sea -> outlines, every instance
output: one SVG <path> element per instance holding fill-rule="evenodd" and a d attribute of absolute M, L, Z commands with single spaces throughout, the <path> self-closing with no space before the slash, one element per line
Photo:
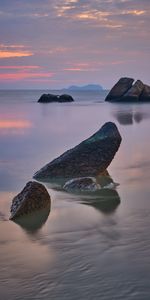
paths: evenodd
<path fill-rule="evenodd" d="M 36 102 L 43 93 L 52 93 L 61 94 L 67 91 L 29 90 L 0 90 L 0 97 L 0 300 L 46 300 L 50 299 L 55 300 L 150 300 L 150 294 L 150 103 L 144 103 L 109 103 L 104 101 L 108 91 L 69 91 L 76 101 L 71 103 L 53 103 L 45 104 Z M 110 121 L 115 122 L 123 138 L 120 147 L 108 169 L 111 178 L 119 184 L 116 191 L 121 202 L 117 205 L 103 208 L 100 204 L 101 199 L 96 198 L 94 202 L 91 194 L 84 202 L 81 195 L 76 195 L 51 188 L 47 183 L 46 187 L 51 197 L 51 208 L 49 212 L 36 215 L 23 224 L 19 224 L 9 220 L 10 214 L 10 208 L 13 197 L 21 191 L 28 181 L 32 180 L 33 174 L 47 163 L 69 149 L 75 146 L 98 130 L 104 123 Z"/>

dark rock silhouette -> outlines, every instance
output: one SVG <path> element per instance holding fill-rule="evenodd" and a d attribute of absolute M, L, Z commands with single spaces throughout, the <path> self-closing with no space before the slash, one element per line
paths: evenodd
<path fill-rule="evenodd" d="M 46 189 L 42 184 L 35 182 L 29 181 L 31 182 L 28 182 L 21 192 L 13 198 L 11 208 L 11 214 L 10 219 L 15 219 L 24 215 L 26 215 L 44 208 L 48 206 L 50 206 L 50 202 L 51 200 L 49 195 Z"/>
<path fill-rule="evenodd" d="M 114 157 L 120 145 L 121 141 L 121 137 L 119 132 L 115 124 L 111 122 L 103 124 L 102 128 L 89 138 L 85 140 L 75 147 L 69 150 L 43 167 L 42 169 L 35 173 L 34 178 L 38 180 L 44 181 L 51 180 L 49 181 L 55 180 L 53 181 L 62 180 L 67 180 L 79 177 L 95 177 L 99 174 L 106 170 L 109 165 Z"/>
<path fill-rule="evenodd" d="M 73 102 L 74 100 L 71 95 L 65 94 L 63 94 L 59 96 L 59 101 L 57 102 Z"/>
<path fill-rule="evenodd" d="M 140 100 L 149 101 L 150 101 L 150 86 L 146 85 L 144 85 L 144 88 L 140 96 Z"/>
<path fill-rule="evenodd" d="M 110 91 L 107 96 L 106 95 L 105 101 L 128 102 L 138 102 L 150 101 L 150 86 L 143 84 L 144 83 L 140 80 L 137 80 L 133 85 L 134 79 L 129 78 L 125 77 L 120 79 L 119 80 Z"/>
<path fill-rule="evenodd" d="M 134 81 L 134 79 L 125 77 L 120 79 L 119 80 L 113 87 L 110 91 L 108 95 L 106 97 L 105 101 L 113 100 L 117 100 L 118 98 L 118 100 L 131 88 Z"/>
<path fill-rule="evenodd" d="M 144 84 L 141 82 L 143 81 L 137 80 L 127 92 L 123 95 L 122 100 L 123 101 L 138 101 L 141 94 L 144 88 Z"/>
<path fill-rule="evenodd" d="M 59 96 L 59 95 L 48 94 L 44 94 L 39 98 L 38 102 L 42 103 L 46 103 L 59 102 L 59 103 L 66 102 L 72 102 L 75 100 L 72 98 L 73 97 L 67 94 L 64 94 Z"/>

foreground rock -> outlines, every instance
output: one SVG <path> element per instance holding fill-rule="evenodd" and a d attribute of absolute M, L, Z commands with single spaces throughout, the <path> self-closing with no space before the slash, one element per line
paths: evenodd
<path fill-rule="evenodd" d="M 30 182 L 32 181 L 28 182 L 22 191 L 16 196 L 14 198 L 12 201 L 11 210 L 11 214 L 10 219 L 15 219 L 21 216 L 26 215 L 35 211 L 37 211 L 46 207 L 50 206 L 50 202 L 51 200 L 49 195 L 45 187 L 41 184 L 36 182 Z"/>
<path fill-rule="evenodd" d="M 59 102 L 59 103 L 66 102 L 72 102 L 75 100 L 72 98 L 73 97 L 67 94 L 64 94 L 59 96 L 59 95 L 48 94 L 44 94 L 39 98 L 38 102 L 42 103 L 46 103 Z"/>
<path fill-rule="evenodd" d="M 143 84 L 144 83 L 140 80 L 137 80 L 133 85 L 134 79 L 128 78 L 124 77 L 126 78 L 121 78 L 114 86 L 106 97 L 105 101 L 127 102 L 133 102 L 146 101 L 150 101 L 150 86 Z"/>
<path fill-rule="evenodd" d="M 66 180 L 75 178 L 80 177 L 95 177 L 99 174 L 106 170 L 109 165 L 114 157 L 120 145 L 121 141 L 121 137 L 119 132 L 115 124 L 111 122 L 103 124 L 102 128 L 89 138 L 79 144 L 75 147 L 67 151 L 63 154 L 49 163 L 40 170 L 34 174 L 34 178 L 43 181 L 51 181 Z"/>

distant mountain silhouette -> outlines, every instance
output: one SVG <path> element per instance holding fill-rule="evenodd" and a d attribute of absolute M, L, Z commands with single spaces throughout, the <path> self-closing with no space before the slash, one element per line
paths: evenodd
<path fill-rule="evenodd" d="M 73 85 L 67 88 L 69 89 L 66 90 L 75 91 L 102 91 L 103 89 L 104 88 L 100 85 L 96 84 L 87 84 L 89 85 L 81 86 L 77 86 Z"/>

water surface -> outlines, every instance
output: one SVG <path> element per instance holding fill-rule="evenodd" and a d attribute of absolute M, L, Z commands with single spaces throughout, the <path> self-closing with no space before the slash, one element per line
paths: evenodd
<path fill-rule="evenodd" d="M 150 150 L 149 132 L 150 128 L 150 104 L 123 104 L 107 103 L 103 101 L 105 93 L 74 93 L 75 103 L 66 103 L 40 104 L 35 102 L 43 91 L 0 91 L 0 264 L 1 268 L 0 277 L 0 284 L 1 298 L 14 300 L 35 299 L 56 299 L 67 300 L 88 299 L 115 300 L 119 299 L 149 300 L 150 290 L 149 280 L 150 276 L 150 260 L 149 256 L 150 242 L 149 236 L 150 220 L 150 160 L 149 156 Z M 73 195 L 50 189 L 47 185 L 52 200 L 50 212 L 45 212 L 41 215 L 37 214 L 35 220 L 30 220 L 25 224 L 19 224 L 9 221 L 9 214 L 10 206 L 13 196 L 17 194 L 32 177 L 35 172 L 48 162 L 70 148 L 74 146 L 94 133 L 107 121 L 115 122 L 122 136 L 122 142 L 120 148 L 108 170 L 114 181 L 120 184 L 117 189 L 120 204 L 105 210 L 98 204 L 88 197 L 86 206 L 81 196 Z"/>

